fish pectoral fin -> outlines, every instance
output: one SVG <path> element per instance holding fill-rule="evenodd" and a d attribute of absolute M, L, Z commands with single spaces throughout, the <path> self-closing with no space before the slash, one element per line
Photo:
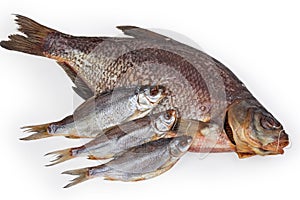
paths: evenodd
<path fill-rule="evenodd" d="M 124 122 L 128 122 L 133 120 L 141 118 L 146 116 L 151 110 L 145 111 L 141 111 L 137 110 L 133 113 L 135 114 L 133 114 L 124 120 Z"/>
<path fill-rule="evenodd" d="M 167 41 L 172 40 L 172 39 L 166 36 L 156 33 L 152 31 L 134 26 L 117 26 L 116 28 L 120 29 L 125 35 L 131 36 L 135 38 L 142 39 L 159 40 Z"/>
<path fill-rule="evenodd" d="M 72 87 L 72 88 L 76 94 L 77 94 L 82 98 L 85 100 L 86 100 L 93 96 L 93 92 L 90 90 L 85 89 L 87 88 L 83 89 L 82 87 L 78 87 L 78 86 L 76 87 Z"/>
<path fill-rule="evenodd" d="M 72 87 L 75 93 L 79 95 L 79 96 L 85 100 L 86 100 L 93 96 L 94 94 L 93 89 L 88 86 L 83 80 L 73 69 L 68 63 L 64 62 L 57 62 L 63 69 L 75 85 L 77 87 Z"/>
<path fill-rule="evenodd" d="M 173 131 L 169 131 L 165 134 L 164 138 L 173 138 L 177 136 L 178 135 L 177 132 Z"/>

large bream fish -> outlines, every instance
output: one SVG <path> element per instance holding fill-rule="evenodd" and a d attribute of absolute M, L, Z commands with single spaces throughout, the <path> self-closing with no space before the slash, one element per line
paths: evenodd
<path fill-rule="evenodd" d="M 174 40 L 168 37 L 142 28 L 131 26 L 117 26 L 127 37 L 82 37 L 69 35 L 44 26 L 26 17 L 17 15 L 16 21 L 22 34 L 10 35 L 8 41 L 1 41 L 1 47 L 12 50 L 54 59 L 64 70 L 75 85 L 74 91 L 87 101 L 100 93 L 113 90 L 117 88 L 147 85 L 165 87 L 167 96 L 154 109 L 152 113 L 156 113 L 176 108 L 180 118 L 175 130 L 180 134 L 193 136 L 193 141 L 188 151 L 194 152 L 236 152 L 240 158 L 256 155 L 269 155 L 282 154 L 289 143 L 289 139 L 282 126 L 271 113 L 262 106 L 239 79 L 226 67 L 216 59 L 199 50 Z M 37 130 L 31 126 L 31 130 Z"/>

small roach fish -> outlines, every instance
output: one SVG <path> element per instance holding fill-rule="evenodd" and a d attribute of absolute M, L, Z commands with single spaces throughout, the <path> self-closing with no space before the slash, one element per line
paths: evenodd
<path fill-rule="evenodd" d="M 149 30 L 133 26 L 117 26 L 127 37 L 86 37 L 69 35 L 47 27 L 21 15 L 16 15 L 16 22 L 19 26 L 18 30 L 23 34 L 10 35 L 8 40 L 1 41 L 0 46 L 6 49 L 49 58 L 55 60 L 75 85 L 72 89 L 86 101 L 74 111 L 72 116 L 67 117 L 61 121 L 43 125 L 25 127 L 27 132 L 33 132 L 31 136 L 22 139 L 31 140 L 57 135 L 72 137 L 84 137 L 97 138 L 87 144 L 86 149 L 91 148 L 91 153 L 103 153 L 99 157 L 109 157 L 113 156 L 113 160 L 100 166 L 65 172 L 72 175 L 80 175 L 68 187 L 93 177 L 101 176 L 111 180 L 131 181 L 142 180 L 154 177 L 170 169 L 186 151 L 202 153 L 207 152 L 236 152 L 240 159 L 258 155 L 262 156 L 284 154 L 284 149 L 289 143 L 289 138 L 280 122 L 257 100 L 240 80 L 225 66 L 220 62 L 204 52 Z M 175 108 L 179 114 L 174 126 L 163 125 L 170 134 L 166 133 L 161 136 L 151 138 L 156 132 L 148 132 L 141 127 L 135 130 L 128 127 L 130 122 L 142 123 L 145 116 L 157 118 L 155 114 Z M 148 139 L 134 145 L 129 137 L 134 134 L 143 135 Z M 70 155 L 65 156 L 65 152 L 56 152 L 58 157 L 53 164 L 69 159 Z M 130 149 L 122 148 L 124 144 L 117 139 L 128 141 Z M 103 150 L 103 144 L 108 145 L 110 151 Z M 106 141 L 102 141 L 102 137 L 106 137 Z M 118 150 L 122 151 L 114 155 Z M 82 154 L 89 156 L 87 152 Z"/>
<path fill-rule="evenodd" d="M 31 140 L 54 136 L 65 136 L 71 138 L 92 138 L 99 134 L 103 130 L 119 124 L 125 121 L 129 121 L 140 118 L 148 114 L 154 107 L 157 103 L 165 97 L 165 89 L 161 86 L 141 86 L 143 87 L 131 88 L 119 88 L 117 90 L 106 92 L 90 98 L 83 103 L 75 110 L 73 115 L 69 116 L 58 122 L 54 122 L 42 125 L 23 127 L 26 132 L 35 132 L 35 133 L 21 140 Z"/>
<path fill-rule="evenodd" d="M 132 148 L 117 157 L 111 161 L 105 164 L 97 166 L 74 170 L 66 171 L 62 174 L 77 175 L 78 177 L 74 179 L 71 183 L 64 187 L 69 187 L 89 179 L 97 177 L 103 177 L 108 180 L 134 181 L 138 181 L 148 179 L 159 175 L 163 173 L 172 167 L 187 151 L 190 146 L 192 141 L 192 137 L 188 136 L 181 136 L 173 138 L 164 138 L 157 140 L 138 146 Z"/>
<path fill-rule="evenodd" d="M 79 147 L 71 148 L 63 150 L 55 151 L 45 155 L 57 155 L 57 158 L 50 163 L 48 166 L 57 164 L 75 157 L 87 156 L 91 159 L 107 159 L 113 157 L 129 148 L 141 145 L 150 141 L 159 139 L 163 137 L 170 137 L 175 135 L 170 131 L 175 124 L 177 119 L 177 114 L 176 110 L 168 110 L 165 112 L 155 114 L 150 117 L 149 116 L 124 123 L 120 126 L 116 126 L 110 129 L 103 134 L 98 136 L 91 141 Z"/>

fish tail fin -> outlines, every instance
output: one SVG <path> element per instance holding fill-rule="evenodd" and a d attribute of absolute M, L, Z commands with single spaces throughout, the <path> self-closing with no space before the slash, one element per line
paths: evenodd
<path fill-rule="evenodd" d="M 10 40 L 6 41 L 2 41 L 0 42 L 0 46 L 9 50 L 12 50 L 26 53 L 41 56 L 45 56 L 43 52 L 44 52 L 44 43 L 46 38 L 50 33 L 57 32 L 56 30 L 52 29 L 51 29 L 36 22 L 32 20 L 31 19 L 21 15 L 16 15 L 16 19 L 15 20 L 16 22 L 19 26 L 18 30 L 23 33 L 25 34 L 25 36 L 17 34 L 11 35 L 9 37 Z"/>
<path fill-rule="evenodd" d="M 51 163 L 45 166 L 49 167 L 47 166 L 52 166 L 63 162 L 71 159 L 75 157 L 72 154 L 72 148 L 70 148 L 68 149 L 60 150 L 52 152 L 46 154 L 45 156 L 51 155 L 55 155 L 57 157 L 49 162 L 51 162 Z"/>
<path fill-rule="evenodd" d="M 66 171 L 61 174 L 65 174 L 78 176 L 72 180 L 71 181 L 70 183 L 65 186 L 64 187 L 64 188 L 68 188 L 77 184 L 83 182 L 92 178 L 94 177 L 90 175 L 90 169 L 92 168 L 88 167 L 86 168 L 85 168 L 73 170 Z"/>
<path fill-rule="evenodd" d="M 27 133 L 34 133 L 26 137 L 22 138 L 19 139 L 21 140 L 27 140 L 25 141 L 31 140 L 35 140 L 50 137 L 54 135 L 50 134 L 49 135 L 48 128 L 50 124 L 42 124 L 44 125 L 28 126 L 23 127 L 20 129 L 25 129 L 24 132 Z"/>

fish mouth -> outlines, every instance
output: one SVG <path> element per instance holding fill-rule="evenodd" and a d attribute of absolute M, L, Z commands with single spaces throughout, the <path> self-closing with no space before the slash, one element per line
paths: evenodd
<path fill-rule="evenodd" d="M 286 134 L 284 130 L 282 130 L 279 135 L 277 141 L 275 141 L 269 144 L 262 147 L 261 149 L 267 152 L 270 152 L 270 154 L 283 154 L 284 152 L 284 148 L 288 146 L 289 144 L 289 138 L 288 134 Z"/>

